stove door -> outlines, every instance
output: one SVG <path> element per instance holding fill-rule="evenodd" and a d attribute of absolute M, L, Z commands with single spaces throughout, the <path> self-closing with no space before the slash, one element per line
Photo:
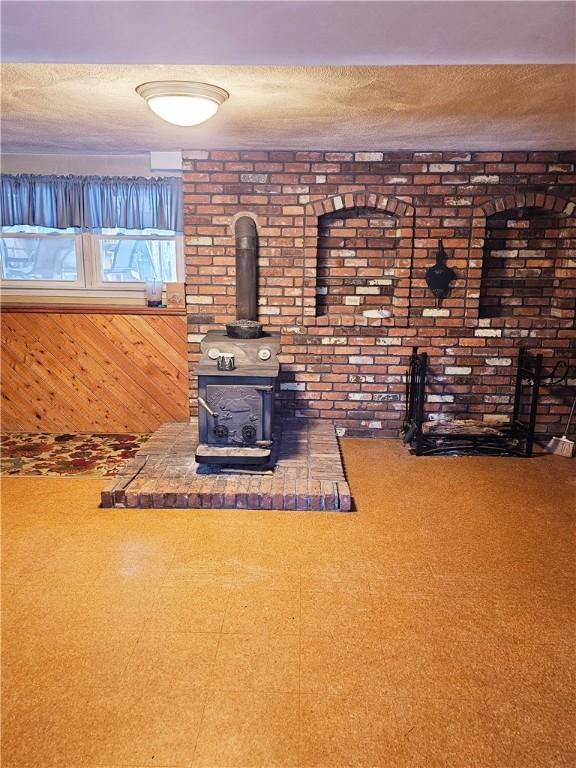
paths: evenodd
<path fill-rule="evenodd" d="M 209 384 L 206 388 L 206 398 L 208 406 L 214 415 L 207 415 L 208 421 L 208 443 L 214 445 L 226 445 L 249 446 L 263 439 L 263 393 L 256 386 L 244 385 L 233 385 Z"/>

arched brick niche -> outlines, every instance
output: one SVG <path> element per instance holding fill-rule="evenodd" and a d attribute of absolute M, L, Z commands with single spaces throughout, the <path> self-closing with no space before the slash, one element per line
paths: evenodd
<path fill-rule="evenodd" d="M 570 257 L 570 247 L 576 236 L 576 203 L 551 195 L 529 193 L 509 196 L 485 203 L 474 211 L 473 225 L 473 237 L 467 295 L 467 317 L 469 321 L 498 326 L 511 321 L 518 327 L 532 327 L 536 321 L 539 326 L 565 321 L 570 325 L 574 320 L 575 308 L 576 272 L 574 259 Z"/>
<path fill-rule="evenodd" d="M 568 296 L 558 273 L 566 265 L 568 252 L 566 240 L 560 240 L 560 234 L 565 224 L 559 213 L 542 208 L 517 208 L 491 214 L 487 219 L 480 290 L 479 318 L 509 317 L 516 318 L 568 317 L 574 313 L 574 296 Z"/>
<path fill-rule="evenodd" d="M 410 276 L 412 259 L 414 208 L 403 200 L 372 193 L 356 192 L 331 197 L 308 204 L 305 210 L 305 237 L 304 322 L 310 326 L 322 318 L 331 324 L 371 325 L 375 323 L 400 326 L 406 325 L 409 311 Z"/>
<path fill-rule="evenodd" d="M 337 211 L 320 216 L 318 224 L 318 247 L 316 293 L 316 316 L 364 314 L 375 317 L 390 317 L 394 315 L 394 293 L 397 280 L 396 267 L 397 222 L 394 216 L 378 209 L 356 208 Z"/>

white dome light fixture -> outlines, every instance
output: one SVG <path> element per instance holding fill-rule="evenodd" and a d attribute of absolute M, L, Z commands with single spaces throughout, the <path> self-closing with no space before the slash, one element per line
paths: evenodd
<path fill-rule="evenodd" d="M 222 103 L 227 100 L 229 96 L 228 92 L 217 86 L 204 83 L 185 81 L 154 81 L 139 85 L 135 90 L 147 103 L 150 109 L 162 119 L 177 126 L 188 127 L 203 123 L 214 115 Z"/>

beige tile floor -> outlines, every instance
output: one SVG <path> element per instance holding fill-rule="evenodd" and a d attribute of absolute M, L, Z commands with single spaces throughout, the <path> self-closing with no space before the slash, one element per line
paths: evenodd
<path fill-rule="evenodd" d="M 262 766 L 409 768 L 561 768 L 576 765 L 574 680 L 576 472 L 573 460 L 546 456 L 531 460 L 409 457 L 396 442 L 346 440 L 342 448 L 358 511 L 349 514 L 97 509 L 101 480 L 10 477 L 3 486 L 3 765 L 7 768 L 79 767 L 216 768 Z"/>

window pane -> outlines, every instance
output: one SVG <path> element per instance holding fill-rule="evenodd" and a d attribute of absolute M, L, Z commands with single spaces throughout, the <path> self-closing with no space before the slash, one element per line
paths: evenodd
<path fill-rule="evenodd" d="M 75 242 L 74 238 L 58 237 L 46 237 L 42 238 L 26 237 L 17 238 L 5 237 L 0 238 L 0 254 L 2 269 L 2 275 L 5 280 L 74 281 L 78 280 Z"/>
<path fill-rule="evenodd" d="M 176 272 L 176 245 L 174 240 L 116 239 L 102 238 L 100 242 L 100 262 L 103 281 L 112 282 L 131 282 L 155 279 L 165 282 L 173 282 L 177 281 Z"/>

